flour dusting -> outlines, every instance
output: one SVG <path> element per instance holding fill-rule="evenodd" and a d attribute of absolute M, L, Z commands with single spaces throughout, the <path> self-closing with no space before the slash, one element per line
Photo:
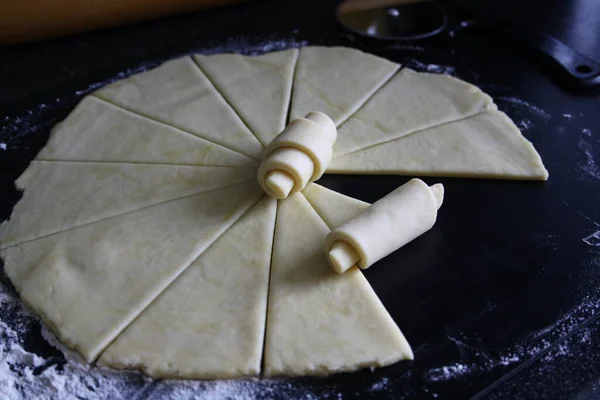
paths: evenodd
<path fill-rule="evenodd" d="M 136 383 L 136 387 L 146 386 L 151 382 L 138 375 L 126 373 L 116 374 L 97 370 L 69 358 L 65 360 L 54 356 L 44 357 L 27 350 L 24 339 L 26 334 L 39 326 L 38 319 L 22 307 L 19 299 L 6 288 L 4 284 L 0 284 L 0 398 L 4 400 L 17 400 L 34 399 L 45 400 L 82 399 L 89 400 L 112 399 L 131 399 L 131 382 Z"/>
<path fill-rule="evenodd" d="M 514 106 L 527 111 L 541 118 L 546 121 L 551 120 L 551 115 L 542 109 L 523 100 L 518 98 L 512 97 L 499 97 L 495 100 L 502 102 L 508 103 Z"/>
<path fill-rule="evenodd" d="M 287 35 L 276 35 L 246 36 L 237 36 L 231 37 L 225 40 L 216 40 L 211 42 L 207 45 L 199 48 L 194 49 L 193 53 L 200 53 L 205 55 L 209 55 L 223 53 L 237 53 L 247 55 L 258 55 L 270 52 L 305 46 L 309 42 L 298 40 L 295 36 L 298 31 L 294 31 Z"/>
<path fill-rule="evenodd" d="M 600 230 L 582 239 L 584 243 L 594 247 L 600 247 Z"/>
<path fill-rule="evenodd" d="M 1 142 L 0 145 L 0 150 L 7 150 L 7 144 L 3 142 Z"/>
<path fill-rule="evenodd" d="M 386 50 L 397 50 L 406 51 L 423 52 L 425 51 L 425 47 L 408 44 L 390 44 L 386 46 L 385 47 Z"/>
<path fill-rule="evenodd" d="M 522 131 L 527 131 L 531 130 L 534 126 L 534 124 L 528 119 L 524 119 L 517 122 L 517 124 L 518 128 Z"/>
<path fill-rule="evenodd" d="M 423 72 L 427 72 L 439 74 L 455 75 L 456 71 L 455 67 L 447 65 L 431 64 L 424 63 L 415 59 L 411 58 L 406 61 L 406 66 L 412 69 Z"/>
<path fill-rule="evenodd" d="M 593 152 L 593 147 L 585 138 L 580 138 L 578 148 L 584 152 L 586 158 L 586 162 L 579 163 L 579 167 L 588 174 L 596 179 L 600 179 L 600 167 L 596 163 L 595 158 Z"/>
<path fill-rule="evenodd" d="M 156 381 L 134 372 L 115 371 L 88 365 L 75 353 L 65 348 L 52 333 L 42 326 L 41 331 L 42 335 L 50 345 L 60 350 L 65 356 L 43 356 L 28 350 L 25 337 L 40 327 L 38 318 L 25 309 L 18 298 L 4 283 L 0 282 L 0 400 L 26 400 L 30 399 L 43 400 L 130 400 L 136 398 L 142 398 L 152 400 L 181 400 L 185 399 L 208 400 L 247 400 L 269 398 L 294 398 L 304 400 L 328 399 L 335 400 L 342 399 L 342 395 L 335 387 L 324 388 L 317 393 L 309 387 L 287 380 L 265 379 L 250 379 L 207 381 Z M 386 390 L 388 384 L 387 377 L 371 386 L 371 391 Z"/>
<path fill-rule="evenodd" d="M 568 336 L 586 322 L 600 310 L 600 300 L 586 296 L 577 307 L 565 313 L 552 324 L 533 333 L 522 342 L 518 343 L 496 355 L 492 355 L 473 346 L 469 346 L 460 341 L 449 339 L 467 353 L 463 358 L 475 360 L 471 362 L 462 361 L 453 364 L 431 369 L 424 374 L 424 380 L 431 382 L 440 382 L 464 378 L 492 371 L 498 368 L 507 368 L 529 360 L 535 357 L 539 357 L 546 362 L 562 357 L 572 356 L 571 342 L 567 340 Z M 590 331 L 585 327 L 576 332 L 577 340 L 582 343 L 589 343 L 593 340 Z"/>

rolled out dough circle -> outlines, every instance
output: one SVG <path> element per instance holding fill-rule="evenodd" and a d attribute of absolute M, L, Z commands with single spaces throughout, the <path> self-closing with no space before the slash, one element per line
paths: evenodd
<path fill-rule="evenodd" d="M 325 172 L 352 174 L 391 174 L 546 180 L 547 173 L 537 152 L 488 96 L 470 84 L 451 77 L 415 72 L 378 57 L 348 48 L 311 46 L 250 57 L 233 54 L 184 57 L 110 84 L 85 97 L 65 120 L 54 127 L 46 145 L 16 183 L 24 192 L 9 220 L 0 224 L 0 252 L 5 264 L 5 271 L 26 304 L 37 313 L 62 342 L 90 361 L 116 368 L 141 369 L 151 376 L 202 379 L 259 376 L 263 362 L 265 375 L 322 375 L 388 365 L 413 356 L 407 341 L 358 269 L 339 275 L 330 270 L 321 247 L 331 218 L 299 192 L 280 202 L 266 197 L 255 180 L 262 152 L 291 119 L 300 118 L 315 109 L 331 117 L 338 130 L 332 153 L 318 156 L 332 161 L 327 170 L 319 163 L 311 179 Z M 349 219 L 352 199 L 323 189 L 336 204 L 336 218 Z M 333 314 L 322 307 L 325 302 L 333 305 L 344 312 Z"/>

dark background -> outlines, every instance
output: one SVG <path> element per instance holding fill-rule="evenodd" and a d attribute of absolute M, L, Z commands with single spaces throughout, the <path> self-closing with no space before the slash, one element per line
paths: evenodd
<path fill-rule="evenodd" d="M 108 82 L 151 67 L 167 59 L 194 52 L 211 53 L 228 51 L 255 54 L 301 45 L 342 45 L 360 48 L 421 71 L 448 73 L 477 85 L 492 96 L 500 109 L 509 115 L 538 150 L 551 176 L 547 182 L 519 182 L 464 179 L 426 179 L 427 183 L 443 182 L 447 196 L 433 230 L 364 272 L 413 347 L 416 361 L 322 379 L 293 379 L 284 396 L 300 395 L 307 387 L 312 393 L 330 396 L 334 389 L 343 398 L 555 398 L 600 399 L 600 99 L 597 93 L 574 90 L 553 65 L 531 49 L 492 31 L 464 29 L 452 38 L 442 36 L 415 42 L 375 42 L 345 33 L 335 22 L 335 2 L 256 1 L 248 4 L 45 42 L 0 48 L 0 140 L 7 148 L 0 151 L 0 220 L 8 217 L 19 196 L 12 183 L 44 144 L 51 127 L 65 117 L 83 96 Z M 318 183 L 371 203 L 407 181 L 410 177 L 325 176 Z M 27 349 L 60 360 L 61 356 L 43 341 L 35 324 L 26 343 Z M 137 399 L 160 395 L 158 382 L 139 390 Z"/>

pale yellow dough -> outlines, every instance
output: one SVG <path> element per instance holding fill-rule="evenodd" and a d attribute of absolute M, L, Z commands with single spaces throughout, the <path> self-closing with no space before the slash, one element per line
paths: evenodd
<path fill-rule="evenodd" d="M 263 152 L 263 159 L 257 173 L 257 180 L 265 192 L 273 198 L 282 199 L 286 198 L 290 192 L 297 192 L 303 189 L 309 181 L 315 181 L 322 176 L 331 160 L 332 154 L 332 148 L 337 136 L 335 125 L 329 117 L 320 112 L 310 112 L 303 118 L 294 119 L 269 145 Z"/>
<path fill-rule="evenodd" d="M 53 128 L 49 141 L 36 157 L 37 160 L 58 161 L 115 162 L 213 166 L 236 166 L 247 167 L 258 166 L 258 161 L 230 149 L 175 128 L 132 113 L 92 96 L 83 99 L 66 119 Z"/>
<path fill-rule="evenodd" d="M 215 85 L 224 95 L 262 144 L 265 148 L 285 127 L 292 86 L 292 80 L 298 54 L 297 48 L 269 53 L 254 57 L 247 57 L 237 54 L 222 54 L 207 56 L 195 55 L 194 59 Z"/>
<path fill-rule="evenodd" d="M 441 204 L 440 196 L 435 196 L 432 188 L 419 179 L 412 179 L 373 204 L 358 215 L 332 230 L 326 237 L 324 243 L 324 252 L 328 257 L 332 269 L 338 273 L 343 273 L 352 266 L 357 265 L 362 269 L 366 269 L 384 257 L 403 246 L 430 229 L 435 223 L 437 216 L 437 210 Z M 436 192 L 440 193 L 444 189 L 440 189 L 437 184 Z"/>
<path fill-rule="evenodd" d="M 268 285 L 277 201 L 266 196 L 234 225 L 226 232 L 162 293 L 104 352 L 99 361 L 103 365 L 121 368 L 141 368 L 151 376 L 202 379 L 232 378 L 246 376 L 257 376 L 260 372 L 264 334 Z"/>
<path fill-rule="evenodd" d="M 420 73 L 404 68 L 376 93 L 347 121 L 338 129 L 338 139 L 334 148 L 334 159 L 343 155 L 397 139 L 419 130 L 471 116 L 486 110 L 496 108 L 490 97 L 474 86 L 446 75 Z"/>
<path fill-rule="evenodd" d="M 311 111 L 320 111 L 329 116 L 338 126 L 348 118 L 388 80 L 398 70 L 400 66 L 385 59 L 353 49 L 342 47 L 332 47 L 310 46 L 300 49 L 294 81 L 290 114 L 290 120 L 303 117 Z"/>
<path fill-rule="evenodd" d="M 545 180 L 549 177 L 540 157 L 531 143 L 523 137 L 512 121 L 503 112 L 491 110 L 469 118 L 421 131 L 399 139 L 352 153 L 332 160 L 327 171 L 331 173 L 382 174 L 395 174 L 425 176 L 472 177 L 481 178 L 536 180 Z"/>
<path fill-rule="evenodd" d="M 283 201 L 279 201 L 272 260 L 264 358 L 264 375 L 269 376 L 327 375 L 332 373 L 352 371 L 369 366 L 385 366 L 403 359 L 413 359 L 413 354 L 406 340 L 358 268 L 353 268 L 341 276 L 331 270 L 322 250 L 322 243 L 329 229 L 302 194 L 297 192 Z"/>
<path fill-rule="evenodd" d="M 34 161 L 16 182 L 17 187 L 25 191 L 21 201 L 15 206 L 10 222 L 0 223 L 0 249 L 90 223 L 163 202 L 196 194 L 254 179 L 254 169 L 242 168 L 164 165 L 81 162 L 56 162 Z M 55 207 L 46 207 L 52 203 Z"/>
<path fill-rule="evenodd" d="M 263 195 L 257 184 L 252 181 L 145 208 L 78 228 L 4 249 L 1 254 L 5 261 L 5 271 L 26 303 L 51 327 L 61 341 L 78 352 L 88 361 L 93 361 L 139 313 L 209 246 Z"/>
<path fill-rule="evenodd" d="M 302 193 L 307 199 L 315 210 L 328 226 L 332 230 L 358 215 L 367 208 L 370 204 L 344 195 L 314 183 L 310 183 Z"/>
<path fill-rule="evenodd" d="M 8 222 L 0 226 L 0 247 L 6 273 L 28 306 L 39 314 L 60 340 L 88 360 L 119 368 L 139 368 L 156 377 L 220 378 L 258 374 L 263 353 L 264 375 L 326 374 L 388 364 L 413 357 L 408 343 L 357 267 L 340 276 L 330 269 L 322 248 L 327 233 L 360 213 L 369 205 L 311 183 L 282 202 L 266 198 L 255 177 L 264 149 L 289 121 L 319 110 L 332 118 L 339 131 L 327 172 L 544 179 L 548 176 L 539 155 L 508 118 L 498 111 L 489 97 L 470 84 L 446 76 L 418 73 L 376 56 L 349 48 L 305 47 L 252 58 L 236 55 L 183 57 L 103 87 L 82 100 L 72 113 L 53 129 L 48 143 L 16 184 L 26 190 Z M 323 162 L 308 175 L 318 178 L 326 166 Z"/>
<path fill-rule="evenodd" d="M 262 149 L 261 144 L 191 58 L 185 57 L 169 61 L 156 68 L 113 83 L 93 93 L 93 95 L 132 111 L 168 124 L 258 160 Z"/>

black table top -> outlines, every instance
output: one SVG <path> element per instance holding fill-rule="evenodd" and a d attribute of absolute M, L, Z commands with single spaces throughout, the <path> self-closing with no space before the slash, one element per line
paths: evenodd
<path fill-rule="evenodd" d="M 63 39 L 0 49 L 0 220 L 8 217 L 19 196 L 12 183 L 44 144 L 52 126 L 64 118 L 83 96 L 105 83 L 151 67 L 164 60 L 193 52 L 211 53 L 229 51 L 251 54 L 310 44 L 352 46 L 377 54 L 421 71 L 449 73 L 477 85 L 493 97 L 499 108 L 511 117 L 538 149 L 551 176 L 547 182 L 524 182 L 465 179 L 424 179 L 429 183 L 442 182 L 446 189 L 446 199 L 433 230 L 364 272 L 415 350 L 415 362 L 404 362 L 385 368 L 323 378 L 292 379 L 283 396 L 345 398 L 600 398 L 600 100 L 597 94 L 571 92 L 531 52 L 516 48 L 493 35 L 466 31 L 453 38 L 407 43 L 377 43 L 350 36 L 337 28 L 334 17 L 335 2 L 320 2 L 318 7 L 302 2 L 260 1 L 247 4 Z M 411 177 L 335 176 L 325 175 L 319 184 L 372 203 Z M 131 397 L 143 398 L 160 395 L 160 382 L 131 381 Z M 57 356 L 39 335 L 39 326 L 33 324 L 26 345 L 29 351 Z M 260 398 L 278 397 L 277 393 L 263 393 Z"/>

